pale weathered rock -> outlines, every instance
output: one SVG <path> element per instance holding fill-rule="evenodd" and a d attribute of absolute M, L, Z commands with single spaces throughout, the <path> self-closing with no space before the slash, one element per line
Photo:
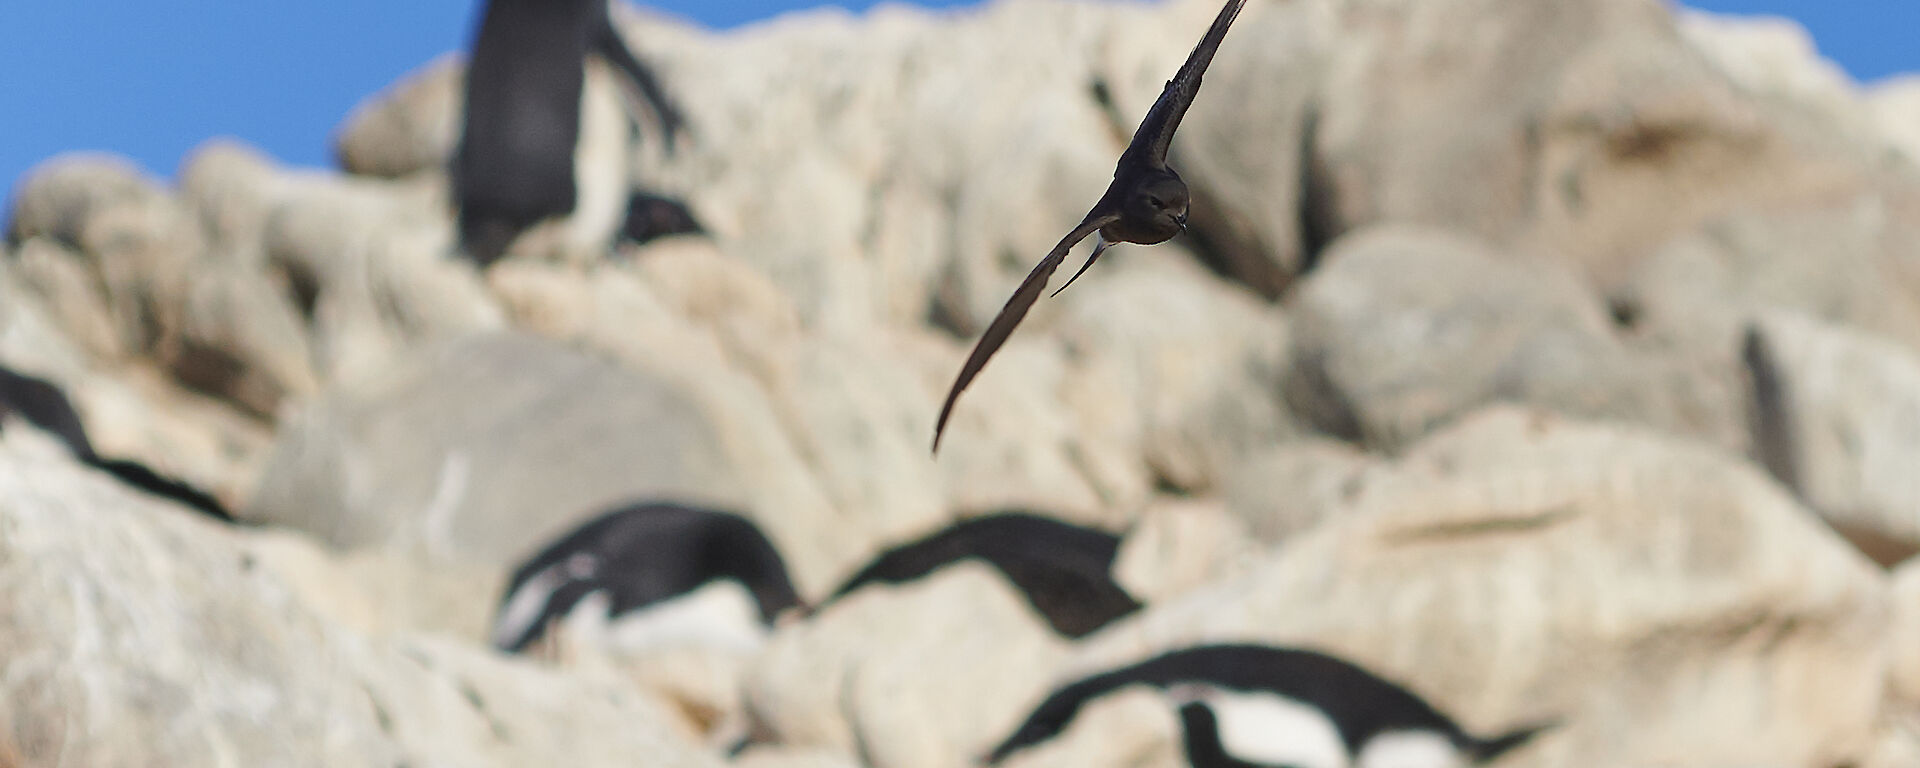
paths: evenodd
<path fill-rule="evenodd" d="M 861 762 L 846 754 L 824 749 L 774 748 L 753 748 L 731 763 L 735 768 L 861 768 Z"/>
<path fill-rule="evenodd" d="M 81 154 L 57 157 L 34 169 L 21 185 L 13 213 L 10 236 L 16 242 L 42 235 L 66 244 L 82 257 L 103 298 L 121 348 L 149 352 L 180 332 L 180 318 L 196 263 L 206 248 L 201 228 L 185 207 L 129 163 L 116 157 Z"/>
<path fill-rule="evenodd" d="M 1838 64 L 1821 57 L 1810 34 L 1798 23 L 1785 17 L 1718 14 L 1683 8 L 1677 11 L 1678 29 L 1687 42 L 1709 58 L 1720 71 L 1749 92 L 1769 98 L 1785 100 L 1841 120 L 1858 121 L 1861 101 L 1852 81 Z"/>
<path fill-rule="evenodd" d="M 410 633 L 433 634 L 477 644 L 489 636 L 494 610 L 507 582 L 507 568 L 466 563 L 428 562 L 410 553 L 364 549 L 346 552 L 327 548 L 304 534 L 276 529 L 249 530 L 235 542 L 251 560 L 273 573 L 317 615 L 332 625 L 372 637 Z"/>
<path fill-rule="evenodd" d="M 1434 230 L 1390 227 L 1353 234 L 1331 248 L 1322 267 L 1301 284 L 1294 310 L 1292 369 L 1288 373 L 1288 393 L 1296 409 L 1324 431 L 1372 446 L 1396 448 L 1447 421 L 1491 401 L 1527 402 L 1579 414 L 1665 422 L 1667 405 L 1634 369 L 1636 360 L 1611 335 L 1605 312 L 1572 275 L 1550 263 L 1502 257 L 1473 242 Z"/>
<path fill-rule="evenodd" d="M 1041 694 L 1041 673 L 1062 659 L 1063 645 L 1028 603 L 989 566 L 965 562 L 904 586 L 867 588 L 829 607 L 809 621 L 780 631 L 750 676 L 747 697 L 758 730 L 779 743 L 862 755 L 866 764 L 878 768 L 968 766 L 1023 719 L 1022 705 Z"/>
<path fill-rule="evenodd" d="M 1910 162 L 1920 166 L 1920 75 L 1907 75 L 1876 83 L 1867 94 L 1868 108 L 1875 123 L 1893 146 L 1905 153 Z"/>
<path fill-rule="evenodd" d="M 458 140 L 463 106 L 464 56 L 446 53 L 357 105 L 334 133 L 334 155 L 341 168 L 348 173 L 396 179 L 422 171 L 442 169 Z"/>
<path fill-rule="evenodd" d="M 1890 704 L 1884 719 L 1882 736 L 1874 755 L 1867 764 L 1871 768 L 1890 768 L 1920 764 L 1920 561 L 1914 561 L 1893 571 L 1891 592 L 1892 626 L 1888 641 L 1891 657 L 1891 668 L 1887 694 Z"/>
<path fill-rule="evenodd" d="M 1079 766 L 1128 766 L 1132 768 L 1191 768 L 1181 748 L 1179 724 L 1166 697 L 1145 687 L 1118 691 L 1090 702 L 1075 718 L 1073 725 L 1058 737 L 1014 754 L 1003 764 L 1009 768 L 1075 768 Z M 1027 703 L 1029 707 L 1039 703 L 1046 690 Z"/>
<path fill-rule="evenodd" d="M 43 296 L 29 279 L 16 278 L 17 273 L 36 269 L 24 263 L 26 256 L 56 254 L 61 258 L 72 254 L 50 239 L 38 237 L 22 245 L 23 261 L 0 260 L 0 363 L 46 380 L 60 388 L 81 416 L 93 447 L 104 457 L 135 460 L 164 475 L 186 481 L 230 503 L 245 496 L 271 438 L 263 425 L 208 397 L 184 391 L 164 373 L 143 362 L 109 359 L 103 362 L 72 341 L 71 323 L 52 320 L 56 314 L 68 321 L 85 318 L 82 313 L 57 310 L 60 295 Z"/>
<path fill-rule="evenodd" d="M 1244 523 L 1253 537 L 1266 544 L 1280 543 L 1335 518 L 1365 483 L 1367 472 L 1377 471 L 1381 460 L 1347 443 L 1320 438 L 1312 438 L 1284 443 L 1251 455 L 1235 469 L 1223 488 L 1228 511 Z"/>
<path fill-rule="evenodd" d="M 53 320 L 64 334 L 94 359 L 119 360 L 128 357 L 131 352 L 114 323 L 104 295 L 84 257 L 57 239 L 50 237 L 33 237 L 20 244 L 16 256 L 16 268 L 24 287 L 31 289 L 54 316 Z"/>
<path fill-rule="evenodd" d="M 1340 37 L 1320 91 L 1323 97 L 1311 143 L 1310 188 L 1321 190 L 1308 206 L 1330 235 L 1380 221 L 1440 225 L 1568 260 L 1605 289 L 1615 287 L 1650 249 L 1706 220 L 1748 207 L 1818 203 L 1839 192 L 1869 187 L 1882 159 L 1881 142 L 1859 124 L 1744 88 L 1675 30 L 1670 5 L 1652 0 L 1591 0 L 1543 5 L 1522 0 L 1451 0 L 1429 3 L 1352 2 L 1340 5 Z"/>
<path fill-rule="evenodd" d="M 335 546 L 398 546 L 437 559 L 509 564 L 580 521 L 637 498 L 729 503 L 737 491 L 709 428 L 680 393 L 657 380 L 625 371 L 603 361 L 530 336 L 480 335 L 415 353 L 415 359 L 384 377 L 339 391 L 301 416 L 284 436 L 249 508 L 247 517 L 308 531 Z"/>
<path fill-rule="evenodd" d="M 147 501 L 76 468 L 56 452 L 34 448 L 25 431 L 9 431 L 0 448 L 0 604 L 11 621 L 0 623 L 6 653 L 5 695 L 0 697 L 0 752 L 18 753 L 23 765 L 153 766 L 390 765 L 518 766 L 556 760 L 577 765 L 627 765 L 640 753 L 653 765 L 716 766 L 675 734 L 673 718 L 662 706 L 633 689 L 546 673 L 459 645 L 411 637 L 369 639 L 317 619 L 298 595 L 223 528 Z"/>
<path fill-rule="evenodd" d="M 168 477 L 177 478 L 211 494 L 230 507 L 237 507 L 251 490 L 272 446 L 273 434 L 270 427 L 211 397 L 181 390 L 168 376 L 150 368 L 138 366 L 115 370 L 87 368 L 56 373 L 52 380 L 62 385 L 85 421 L 90 441 L 103 456 L 135 460 Z"/>
<path fill-rule="evenodd" d="M 472 332 L 499 329 L 505 317 L 469 264 L 454 259 L 451 227 L 439 187 L 431 182 L 402 183 L 352 178 L 321 178 L 281 188 L 262 234 L 267 264 L 285 280 L 312 328 L 314 365 L 324 379 L 347 382 L 381 374 L 408 354 L 410 346 L 439 342 Z"/>
<path fill-rule="evenodd" d="M 55 312 L 23 274 L 26 270 L 15 255 L 0 249 L 0 295 L 0 360 L 11 366 L 40 371 L 56 370 L 61 372 L 76 371 L 85 366 L 86 351 L 76 344 L 53 317 Z"/>
<path fill-rule="evenodd" d="M 1889 635 L 1888 646 L 1892 653 L 1889 694 L 1909 710 L 1912 717 L 1920 718 L 1920 560 L 1903 566 L 1893 572 L 1890 602 L 1893 608 L 1892 629 Z"/>
<path fill-rule="evenodd" d="M 326 184 L 325 177 L 319 173 L 282 167 L 256 147 L 231 139 L 212 139 L 195 148 L 181 166 L 179 174 L 180 195 L 199 213 L 214 247 L 210 257 L 227 265 L 259 269 L 265 267 L 265 238 L 269 218 L 284 199 L 305 187 Z"/>
<path fill-rule="evenodd" d="M 1632 311 L 1636 326 L 1648 333 L 1674 338 L 1688 347 L 1732 357 L 1749 322 L 1769 310 L 1792 310 L 1885 335 L 1915 350 L 1920 350 L 1920 310 L 1905 276 L 1920 249 L 1920 189 L 1898 187 L 1798 208 L 1756 210 L 1720 218 L 1659 248 L 1634 273 L 1619 297 Z"/>
<path fill-rule="evenodd" d="M 721 38 L 634 13 L 621 19 L 630 38 L 641 42 L 683 102 L 695 141 L 658 168 L 659 176 L 680 181 L 722 250 L 758 266 L 789 292 L 804 318 L 837 328 L 883 322 L 914 325 L 935 314 L 948 327 L 968 332 L 982 328 L 1024 274 L 1085 212 L 1104 188 L 1125 135 L 1117 135 L 1091 90 L 1115 11 L 1084 3 L 1020 2 L 991 4 L 969 14 L 942 17 L 919 9 L 884 8 L 857 22 L 841 14 L 807 14 Z M 735 66 L 767 49 L 782 51 L 776 74 Z M 1185 52 L 1192 41 L 1166 38 L 1154 45 Z M 793 129 L 808 125 L 833 126 L 822 133 Z M 1015 81 L 1024 87 L 1010 91 L 994 84 Z"/>
<path fill-rule="evenodd" d="M 1328 218 L 1328 236 L 1380 221 L 1446 224 L 1486 238 L 1499 240 L 1532 216 L 1533 172 L 1541 119 L 1573 61 L 1592 48 L 1629 43 L 1668 24 L 1667 10 L 1656 2 L 1589 0 L 1545 5 L 1518 0 L 1461 0 L 1405 4 L 1363 0 L 1337 4 L 1340 41 L 1321 88 L 1317 122 L 1310 153 L 1321 166 L 1322 199 L 1316 203 Z M 1473 35 L 1457 34 L 1469 25 L 1478 31 Z"/>
<path fill-rule="evenodd" d="M 28 179 L 16 211 L 15 234 L 29 239 L 25 275 L 57 307 L 61 323 L 90 350 L 109 361 L 138 357 L 154 360 L 187 387 L 220 396 L 259 415 L 270 415 L 284 397 L 311 392 L 315 385 L 303 329 L 289 302 L 261 275 L 241 263 L 214 255 L 201 220 L 190 207 L 113 159 L 75 156 L 52 160 Z"/>
<path fill-rule="evenodd" d="M 133 163 L 117 156 L 92 153 L 78 153 L 59 156 L 34 168 L 18 183 L 9 220 L 8 239 L 14 244 L 36 236 L 48 236 L 75 247 L 82 246 L 87 226 L 95 217 L 117 206 L 151 200 L 164 194 Z"/>
<path fill-rule="evenodd" d="M 1920 551 L 1920 458 L 1920 357 L 1890 341 L 1789 313 L 1773 313 L 1757 323 L 1755 343 L 1763 347 L 1749 363 L 1769 367 L 1751 375 L 1772 383 L 1777 392 L 1764 392 L 1754 407 L 1763 411 L 1758 423 L 1774 425 L 1756 438 L 1760 454 L 1782 465 L 1771 468 L 1831 524 L 1883 562 L 1895 562 Z"/>
<path fill-rule="evenodd" d="M 1888 601 L 1879 571 L 1810 517 L 1754 469 L 1719 453 L 1642 432 L 1503 407 L 1476 416 L 1415 446 L 1393 472 L 1370 477 L 1337 519 L 1291 541 L 1250 574 L 1160 605 L 1098 637 L 1063 671 L 1067 677 L 1194 641 L 1244 639 L 1302 645 L 1338 654 L 1417 691 L 1478 733 L 1559 717 L 1563 724 L 1515 757 L 1514 765 L 1778 764 L 1823 765 L 1862 759 L 1871 745 L 1886 673 Z"/>
<path fill-rule="evenodd" d="M 1159 500 L 1143 512 L 1137 525 L 1125 534 L 1112 568 L 1115 581 L 1141 603 L 1153 604 L 1245 570 L 1255 564 L 1261 547 L 1249 537 L 1245 521 L 1231 515 L 1219 501 Z"/>
<path fill-rule="evenodd" d="M 1240 455 L 1274 443 L 1296 431 L 1281 394 L 1289 333 L 1281 312 L 1205 273 L 1197 264 L 1156 252 L 1135 249 L 1105 258 L 1117 261 L 1100 276 L 1075 286 L 1055 332 L 1078 366 L 1062 397 L 1080 418 L 1089 445 L 1127 446 L 1120 456 L 1141 455 L 1157 484 L 1197 494 L 1213 491 Z M 1143 490 L 1137 488 L 1113 501 L 1123 504 L 1134 502 Z"/>

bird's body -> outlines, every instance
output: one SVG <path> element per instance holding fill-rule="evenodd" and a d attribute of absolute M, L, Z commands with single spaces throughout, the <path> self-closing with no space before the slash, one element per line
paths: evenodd
<path fill-rule="evenodd" d="M 661 616 L 731 616 L 727 588 L 704 589 L 718 582 L 730 582 L 751 597 L 761 625 L 770 625 L 779 612 L 801 605 L 778 552 L 753 523 L 734 514 L 670 504 L 645 504 L 621 508 L 588 522 L 541 551 L 516 571 L 500 604 L 493 631 L 493 643 L 504 651 L 519 651 L 539 637 L 548 622 L 563 618 L 592 597 L 610 624 L 620 624 L 627 613 L 643 610 L 665 609 Z M 729 639 L 739 633 L 728 625 L 718 630 Z M 664 629 L 644 630 L 651 635 L 673 634 Z"/>
<path fill-rule="evenodd" d="M 1482 763 L 1523 744 L 1546 726 L 1530 726 L 1487 740 L 1472 735 L 1416 695 L 1344 660 L 1308 650 L 1252 645 L 1202 645 L 1170 652 L 1132 665 L 1086 677 L 1055 690 L 987 759 L 991 763 L 1060 734 L 1089 701 L 1130 686 L 1143 685 L 1174 692 L 1198 689 L 1210 692 L 1204 698 L 1183 694 L 1184 704 L 1204 703 L 1209 711 L 1182 711 L 1182 719 L 1214 716 L 1224 729 L 1215 734 L 1189 734 L 1189 745 L 1208 750 L 1215 739 L 1226 753 L 1241 749 L 1240 762 L 1214 763 L 1223 766 L 1295 765 L 1299 768 L 1324 768 L 1404 766 L 1439 768 L 1454 763 L 1433 763 L 1421 755 L 1454 756 L 1460 765 Z M 1312 721 L 1321 718 L 1337 735 L 1337 755 Z M 1300 725 L 1301 713 L 1312 715 Z"/>
<path fill-rule="evenodd" d="M 1030 272 L 983 334 L 947 394 L 936 424 L 933 448 L 936 453 L 956 400 L 1022 320 L 1072 248 L 1088 236 L 1099 233 L 1099 240 L 1087 261 L 1059 290 L 1063 290 L 1094 264 L 1109 245 L 1116 243 L 1155 244 L 1167 241 L 1186 228 L 1190 192 L 1178 174 L 1166 161 L 1173 135 L 1199 89 L 1204 72 L 1246 0 L 1227 0 L 1214 22 L 1144 118 L 1117 163 L 1112 183 L 1083 220 Z"/>
<path fill-rule="evenodd" d="M 578 201 L 574 153 L 579 140 L 586 57 L 596 53 L 629 78 L 648 101 L 668 142 L 682 129 L 682 120 L 648 67 L 633 55 L 611 22 L 607 0 L 489 0 L 470 54 L 466 80 L 462 135 L 451 168 L 462 251 L 483 267 L 500 258 L 520 232 L 545 218 L 572 213 Z"/>
<path fill-rule="evenodd" d="M 898 583 L 920 578 L 940 568 L 963 560 L 974 559 L 986 562 L 1004 574 L 1056 631 L 1069 637 L 1081 637 L 1141 606 L 1112 578 L 1111 571 L 1120 540 L 1115 535 L 1025 513 L 1004 513 L 965 520 L 922 538 L 887 550 L 848 580 L 834 595 L 836 599 L 872 583 Z"/>

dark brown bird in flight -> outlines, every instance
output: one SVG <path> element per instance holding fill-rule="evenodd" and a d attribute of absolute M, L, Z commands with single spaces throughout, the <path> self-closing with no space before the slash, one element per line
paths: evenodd
<path fill-rule="evenodd" d="M 957 398 L 1012 333 L 1071 249 L 1088 235 L 1098 233 L 1097 243 L 1086 263 L 1057 292 L 1064 291 L 1114 243 L 1157 244 L 1168 240 L 1185 229 L 1188 213 L 1189 189 L 1166 161 L 1171 139 L 1200 87 L 1202 75 L 1246 0 L 1228 0 L 1206 33 L 1151 108 L 1118 161 L 1112 183 L 1079 225 L 1064 237 L 1021 283 L 972 351 L 947 396 L 937 422 L 932 450 L 937 452 L 943 431 Z"/>

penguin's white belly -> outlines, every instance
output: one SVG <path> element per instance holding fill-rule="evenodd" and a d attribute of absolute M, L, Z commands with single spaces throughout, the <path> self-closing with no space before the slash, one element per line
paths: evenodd
<path fill-rule="evenodd" d="M 747 653 L 757 651 L 765 642 L 767 631 L 761 621 L 758 606 L 750 591 L 738 581 L 720 578 L 682 595 L 633 610 L 614 619 L 607 633 L 610 650 L 633 651 L 688 647 Z"/>
<path fill-rule="evenodd" d="M 1440 734 L 1432 731 L 1395 731 L 1378 734 L 1364 744 L 1356 762 L 1357 768 L 1464 768 L 1468 763 L 1452 742 Z"/>
<path fill-rule="evenodd" d="M 1269 693 L 1222 691 L 1207 701 L 1215 714 L 1222 748 L 1233 757 L 1256 764 L 1297 766 L 1301 768 L 1348 768 L 1350 757 L 1335 725 L 1321 710 L 1295 700 Z"/>

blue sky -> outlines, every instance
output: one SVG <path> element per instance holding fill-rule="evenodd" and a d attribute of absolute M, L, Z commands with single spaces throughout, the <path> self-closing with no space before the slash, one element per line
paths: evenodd
<path fill-rule="evenodd" d="M 10 0 L 0 32 L 0 101 L 7 106 L 0 120 L 0 195 L 33 163 L 66 150 L 108 150 L 130 156 L 156 175 L 171 176 L 184 154 L 203 140 L 218 135 L 238 136 L 295 165 L 327 165 L 328 132 L 357 101 L 438 53 L 465 46 L 477 0 L 158 0 L 112 3 L 95 0 Z M 1695 0 L 1694 6 L 1716 11 L 1768 13 L 1795 17 L 1810 28 L 1822 50 L 1862 80 L 1920 68 L 1920 48 L 1912 31 L 1920 28 L 1920 0 Z M 664 0 L 650 5 L 716 27 L 729 27 L 819 3 L 815 0 Z M 970 5 L 973 0 L 921 0 L 922 6 Z M 873 4 L 865 0 L 839 3 L 856 11 Z"/>

